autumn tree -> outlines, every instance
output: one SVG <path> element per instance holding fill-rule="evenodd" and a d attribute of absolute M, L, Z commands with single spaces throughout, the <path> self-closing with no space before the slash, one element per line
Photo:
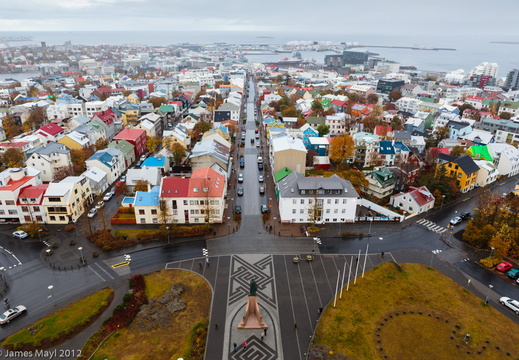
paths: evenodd
<path fill-rule="evenodd" d="M 45 110 L 41 107 L 37 106 L 32 109 L 27 119 L 27 121 L 30 125 L 31 126 L 31 130 L 35 130 L 40 128 L 42 126 L 47 122 L 47 118 Z"/>
<path fill-rule="evenodd" d="M 297 115 L 297 111 L 294 107 L 290 106 L 283 105 L 281 108 L 281 115 L 284 117 L 296 117 Z"/>
<path fill-rule="evenodd" d="M 73 165 L 67 165 L 69 166 L 64 166 L 60 167 L 54 172 L 53 179 L 55 181 L 59 181 L 69 176 L 74 176 L 78 173 L 76 173 Z"/>
<path fill-rule="evenodd" d="M 162 138 L 159 136 L 155 136 L 153 137 L 147 136 L 147 143 L 146 145 L 147 149 L 150 153 L 154 153 L 155 152 L 161 147 L 162 143 Z"/>
<path fill-rule="evenodd" d="M 95 150 L 97 151 L 105 149 L 108 147 L 108 139 L 102 138 L 100 138 L 96 141 L 95 146 Z"/>
<path fill-rule="evenodd" d="M 313 189 L 315 190 L 310 190 L 313 195 L 313 198 L 308 199 L 308 220 L 312 225 L 313 227 L 320 220 L 322 216 L 323 204 L 323 199 L 318 199 L 317 195 L 318 193 L 318 189 Z"/>
<path fill-rule="evenodd" d="M 312 103 L 311 106 L 312 112 L 317 116 L 322 116 L 324 112 L 324 109 L 322 104 L 320 100 L 315 99 Z"/>
<path fill-rule="evenodd" d="M 452 148 L 450 152 L 450 155 L 456 157 L 460 157 L 467 154 L 467 153 L 464 147 L 460 145 L 457 145 Z"/>
<path fill-rule="evenodd" d="M 137 180 L 134 186 L 134 192 L 140 191 L 147 192 L 148 190 L 148 186 L 150 183 L 146 180 Z"/>
<path fill-rule="evenodd" d="M 379 125 L 380 124 L 380 120 L 375 116 L 371 115 L 367 115 L 362 121 L 362 122 L 364 126 L 364 130 L 367 132 L 374 132 L 375 127 Z"/>
<path fill-rule="evenodd" d="M 362 189 L 367 187 L 368 185 L 368 181 L 366 178 L 365 174 L 361 171 L 354 169 L 346 169 L 348 170 L 344 170 L 335 172 L 338 176 L 344 179 L 349 181 L 358 193 L 359 193 L 363 190 Z"/>
<path fill-rule="evenodd" d="M 321 137 L 325 135 L 329 134 L 330 130 L 329 126 L 325 124 L 319 124 L 316 129 L 318 132 L 320 137 Z"/>
<path fill-rule="evenodd" d="M 87 159 L 88 159 L 94 154 L 94 150 L 93 147 L 84 147 L 86 148 L 79 149 L 75 149 L 71 150 L 70 155 L 72 164 L 73 164 L 75 172 L 77 173 L 81 173 L 85 171 L 86 169 L 85 163 Z"/>
<path fill-rule="evenodd" d="M 501 112 L 499 115 L 500 119 L 509 120 L 510 120 L 513 115 L 512 113 L 508 112 Z"/>
<path fill-rule="evenodd" d="M 388 97 L 391 102 L 395 102 L 401 98 L 402 98 L 402 92 L 399 90 L 392 90 L 388 95 Z"/>
<path fill-rule="evenodd" d="M 201 137 L 205 132 L 210 130 L 212 127 L 213 126 L 209 123 L 204 121 L 200 121 L 194 125 L 193 130 L 193 138 L 196 138 L 194 139 Z"/>
<path fill-rule="evenodd" d="M 161 97 L 152 97 L 148 99 L 148 102 L 152 104 L 154 108 L 158 108 L 162 105 L 166 103 L 167 101 L 165 98 Z"/>
<path fill-rule="evenodd" d="M 183 146 L 178 143 L 173 143 L 173 144 L 169 149 L 172 155 L 174 161 L 176 165 L 179 165 L 185 156 L 186 151 Z"/>
<path fill-rule="evenodd" d="M 337 136 L 333 137 L 330 146 L 330 159 L 338 165 L 339 169 L 345 169 L 348 159 L 354 156 L 355 150 L 355 144 L 353 138 L 348 134 L 344 134 Z"/>
<path fill-rule="evenodd" d="M 2 161 L 7 167 L 12 168 L 16 168 L 23 167 L 25 158 L 24 153 L 18 148 L 8 148 L 4 153 L 2 157 Z"/>
<path fill-rule="evenodd" d="M 377 95 L 373 93 L 374 94 L 369 94 L 367 97 L 367 102 L 370 104 L 376 104 L 378 103 L 378 99 L 379 99 Z"/>
<path fill-rule="evenodd" d="M 18 135 L 22 133 L 22 127 L 17 124 L 15 120 L 13 115 L 7 115 L 3 120 L 3 124 L 2 126 L 6 133 L 7 139 L 11 139 Z"/>

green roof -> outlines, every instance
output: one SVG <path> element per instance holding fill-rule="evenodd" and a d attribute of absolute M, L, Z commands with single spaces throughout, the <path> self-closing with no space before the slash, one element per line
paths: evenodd
<path fill-rule="evenodd" d="M 159 109 L 161 110 L 159 111 L 162 111 L 166 113 L 169 113 L 174 112 L 174 108 L 173 105 L 168 105 L 162 104 L 164 105 L 161 105 Z"/>
<path fill-rule="evenodd" d="M 275 179 L 275 183 L 279 182 L 281 180 L 285 177 L 289 175 L 289 174 L 293 172 L 286 167 L 283 168 L 274 174 Z"/>
<path fill-rule="evenodd" d="M 488 98 L 486 99 L 482 102 L 482 105 L 489 106 L 487 105 L 495 104 L 499 104 L 500 102 L 500 100 L 497 100 L 489 99 Z"/>
<path fill-rule="evenodd" d="M 388 169 L 384 167 L 370 174 L 372 176 L 382 185 L 384 185 L 396 182 L 396 180 L 392 172 Z"/>
<path fill-rule="evenodd" d="M 476 146 L 471 146 L 468 150 L 472 156 L 473 158 L 478 159 L 490 161 L 494 161 L 493 160 L 488 150 L 487 146 L 478 146 L 474 145 Z"/>
<path fill-rule="evenodd" d="M 323 99 L 322 102 L 323 107 L 329 107 L 331 103 L 332 102 L 328 99 Z"/>

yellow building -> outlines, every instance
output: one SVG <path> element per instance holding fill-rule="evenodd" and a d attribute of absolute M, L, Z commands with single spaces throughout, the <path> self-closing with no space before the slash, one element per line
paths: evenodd
<path fill-rule="evenodd" d="M 72 150 L 79 150 L 87 146 L 91 145 L 91 140 L 85 135 L 76 131 L 73 131 L 63 136 L 58 142 L 59 143 L 63 144 L 68 148 Z"/>
<path fill-rule="evenodd" d="M 466 155 L 451 161 L 444 165 L 448 176 L 455 176 L 457 186 L 459 187 L 460 191 L 464 193 L 474 188 L 475 186 L 479 168 L 472 158 L 468 155 Z"/>

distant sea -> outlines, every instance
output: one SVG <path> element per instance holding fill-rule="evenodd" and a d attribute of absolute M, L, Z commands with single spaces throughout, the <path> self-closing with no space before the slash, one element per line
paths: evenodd
<path fill-rule="evenodd" d="M 440 51 L 380 48 L 371 47 L 351 49 L 355 51 L 368 51 L 376 53 L 385 58 L 399 63 L 404 66 L 414 66 L 423 71 L 449 72 L 458 69 L 463 69 L 467 72 L 482 62 L 496 62 L 499 66 L 498 77 L 505 77 L 510 70 L 519 67 L 519 44 L 508 44 L 490 43 L 494 41 L 518 41 L 519 39 L 513 35 L 502 37 L 476 35 L 452 36 L 441 36 L 426 33 L 397 36 L 365 34 L 330 34 L 270 32 L 263 33 L 257 32 L 157 32 L 135 31 L 123 32 L 111 31 L 79 31 L 67 32 L 0 32 L 0 37 L 17 36 L 30 36 L 32 41 L 10 42 L 11 46 L 35 44 L 61 45 L 70 40 L 73 45 L 123 45 L 128 44 L 158 46 L 176 45 L 181 43 L 204 44 L 224 43 L 233 44 L 285 44 L 290 41 L 327 41 L 337 44 L 342 42 L 369 45 L 434 47 L 439 48 L 455 48 L 457 51 Z M 254 55 L 246 56 L 250 62 L 273 61 L 286 57 L 291 57 L 291 53 L 277 55 Z M 319 63 L 323 63 L 326 52 L 301 52 L 304 59 L 314 59 Z"/>

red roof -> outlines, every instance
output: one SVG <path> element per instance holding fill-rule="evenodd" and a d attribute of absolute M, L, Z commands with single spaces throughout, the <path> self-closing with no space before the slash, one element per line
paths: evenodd
<path fill-rule="evenodd" d="M 0 143 L 0 147 L 4 147 L 9 148 L 9 147 L 14 148 L 20 148 L 28 144 L 28 142 L 2 142 L 4 143 Z"/>
<path fill-rule="evenodd" d="M 25 176 L 19 180 L 16 181 L 10 180 L 8 184 L 5 186 L 0 187 L 0 191 L 12 191 L 17 189 L 35 177 L 31 176 Z"/>
<path fill-rule="evenodd" d="M 53 136 L 59 133 L 64 131 L 64 129 L 58 125 L 54 124 L 55 123 L 51 123 L 41 127 L 39 130 L 45 132 L 45 133 Z"/>
<path fill-rule="evenodd" d="M 392 132 L 392 127 L 390 126 L 377 125 L 374 130 L 374 133 L 377 135 L 382 136 L 386 136 L 388 132 L 389 133 Z"/>
<path fill-rule="evenodd" d="M 433 196 L 425 186 L 421 186 L 423 187 L 415 188 L 410 188 L 413 189 L 408 192 L 418 204 L 419 206 L 423 206 L 435 200 L 434 196 Z"/>
<path fill-rule="evenodd" d="M 23 189 L 22 190 L 18 196 L 18 203 L 20 203 L 20 201 L 19 200 L 24 198 L 31 199 L 36 199 L 40 197 L 40 195 L 43 201 L 43 195 L 49 186 L 49 184 L 45 184 L 43 185 L 34 186 L 32 185 L 27 187 Z"/>
<path fill-rule="evenodd" d="M 347 105 L 347 101 L 343 101 L 336 99 L 332 101 L 331 104 L 334 105 L 344 107 L 348 106 Z"/>
<path fill-rule="evenodd" d="M 201 197 L 205 196 L 214 197 L 218 197 L 222 196 L 224 190 L 225 184 L 225 177 L 219 174 L 211 168 L 207 167 L 206 168 L 198 169 L 193 171 L 189 184 L 188 197 Z M 207 193 L 202 190 L 205 188 L 209 189 Z M 195 193 L 195 188 L 197 190 Z"/>
<path fill-rule="evenodd" d="M 98 118 L 106 124 L 109 125 L 111 125 L 116 117 L 116 114 L 110 109 L 108 109 L 103 111 L 94 113 L 93 117 L 97 117 Z"/>
<path fill-rule="evenodd" d="M 118 134 L 114 137 L 114 140 L 137 140 L 143 133 L 146 134 L 146 130 L 140 129 L 133 129 L 127 128 L 125 129 L 124 129 Z"/>
<path fill-rule="evenodd" d="M 174 177 L 166 177 L 162 179 L 161 190 L 161 197 L 188 197 L 189 183 L 190 179 L 186 178 Z"/>

